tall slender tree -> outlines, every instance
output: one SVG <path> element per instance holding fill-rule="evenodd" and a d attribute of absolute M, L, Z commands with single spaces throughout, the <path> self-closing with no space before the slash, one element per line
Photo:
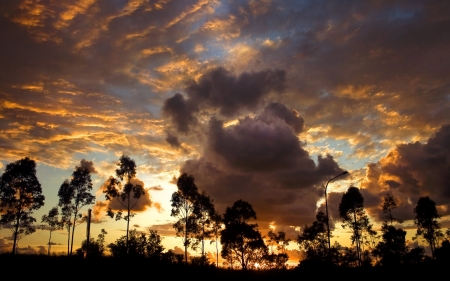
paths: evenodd
<path fill-rule="evenodd" d="M 8 225 L 12 232 L 13 240 L 13 246 L 12 253 L 16 254 L 17 240 L 26 235 L 33 233 L 35 229 L 32 225 L 36 220 L 32 215 L 34 210 L 36 210 L 43 206 L 45 198 L 42 194 L 42 188 L 36 176 L 36 162 L 27 157 L 15 162 L 10 163 L 6 166 L 5 170 L 0 179 L 0 209 L 5 212 L 1 215 L 0 223 Z"/>
<path fill-rule="evenodd" d="M 135 215 L 132 211 L 141 196 L 145 194 L 144 186 L 132 182 L 136 179 L 136 166 L 135 161 L 124 155 L 122 155 L 117 163 L 118 169 L 115 170 L 117 178 L 111 177 L 109 179 L 106 189 L 103 191 L 107 200 L 111 200 L 116 199 L 126 211 L 126 216 L 123 216 L 123 211 L 121 210 L 114 212 L 111 208 L 108 210 L 108 214 L 112 219 L 115 215 L 116 220 L 124 219 L 127 223 L 126 236 L 126 244 L 127 250 L 129 243 L 129 225 L 131 218 Z"/>
<path fill-rule="evenodd" d="M 429 244 L 433 260 L 436 248 L 438 244 L 438 239 L 442 238 L 443 236 L 438 219 L 440 216 L 437 211 L 435 202 L 428 197 L 420 197 L 418 201 L 417 205 L 414 209 L 414 212 L 416 215 L 414 222 L 417 226 L 416 237 L 423 237 Z"/>
<path fill-rule="evenodd" d="M 58 206 L 61 207 L 62 216 L 61 220 L 63 227 L 65 227 L 67 231 L 67 255 L 70 255 L 70 237 L 72 221 L 72 204 L 73 186 L 71 186 L 69 180 L 65 180 L 61 185 L 59 189 L 58 194 L 59 199 Z"/>
<path fill-rule="evenodd" d="M 63 227 L 63 222 L 60 220 L 58 207 L 53 207 L 48 213 L 48 214 L 43 215 L 42 218 L 41 222 L 47 224 L 43 226 L 43 228 L 49 230 L 48 252 L 48 256 L 50 256 L 52 231 L 60 229 Z"/>
<path fill-rule="evenodd" d="M 362 252 L 362 244 L 361 242 L 362 232 L 370 226 L 369 221 L 367 216 L 364 210 L 364 199 L 361 194 L 358 188 L 354 187 L 350 187 L 347 191 L 343 196 L 339 205 L 339 214 L 343 221 L 344 222 L 343 227 L 349 227 L 352 231 L 352 243 L 354 243 L 356 247 L 356 251 L 358 260 L 361 266 Z"/>
<path fill-rule="evenodd" d="M 197 198 L 195 203 L 195 207 L 194 211 L 197 217 L 198 231 L 196 234 L 196 238 L 197 240 L 196 244 L 201 243 L 201 251 L 203 257 L 205 254 L 205 240 L 212 238 L 212 233 L 211 229 L 212 219 L 211 219 L 214 214 L 215 210 L 214 206 L 213 201 L 205 192 L 202 192 Z"/>
<path fill-rule="evenodd" d="M 70 180 L 65 180 L 58 191 L 59 201 L 59 206 L 61 206 L 63 210 L 63 214 L 66 226 L 69 228 L 68 234 L 70 237 L 70 226 L 71 228 L 71 232 L 70 251 L 68 248 L 68 254 L 71 255 L 73 251 L 74 232 L 77 225 L 84 221 L 80 212 L 83 207 L 95 203 L 95 196 L 91 194 L 92 188 L 91 172 L 90 169 L 81 165 L 82 166 L 76 166 L 73 172 Z"/>
<path fill-rule="evenodd" d="M 173 193 L 171 199 L 171 204 L 172 208 L 171 212 L 171 216 L 178 218 L 178 221 L 172 226 L 176 229 L 177 236 L 182 237 L 183 244 L 185 249 L 185 263 L 187 263 L 187 249 L 191 244 L 193 239 L 198 232 L 198 226 L 197 221 L 198 217 L 196 213 L 196 204 L 199 193 L 193 176 L 184 173 L 177 179 L 177 186 L 178 190 Z"/>
<path fill-rule="evenodd" d="M 216 211 L 215 211 L 213 215 L 211 217 L 211 232 L 214 238 L 215 239 L 211 241 L 211 243 L 215 243 L 216 249 L 216 267 L 220 266 L 219 265 L 219 257 L 218 248 L 219 248 L 218 244 L 220 236 L 220 233 L 222 229 L 223 223 L 223 219 L 221 215 Z"/>

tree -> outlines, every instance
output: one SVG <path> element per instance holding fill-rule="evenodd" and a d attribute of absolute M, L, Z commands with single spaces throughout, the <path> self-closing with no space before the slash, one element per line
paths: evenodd
<path fill-rule="evenodd" d="M 67 255 L 70 255 L 70 237 L 71 229 L 72 221 L 71 223 L 72 211 L 72 202 L 73 186 L 71 186 L 69 180 L 65 180 L 61 185 L 58 192 L 59 201 L 57 205 L 61 207 L 62 215 L 61 222 L 64 228 L 65 227 L 67 231 Z"/>
<path fill-rule="evenodd" d="M 115 170 L 117 178 L 111 177 L 109 179 L 106 189 L 103 191 L 107 200 L 112 200 L 116 198 L 119 203 L 124 207 L 127 213 L 126 217 L 122 217 L 123 214 L 122 209 L 115 213 L 110 209 L 108 211 L 108 215 L 112 218 L 115 216 L 117 220 L 123 219 L 127 221 L 126 240 L 126 244 L 128 247 L 129 226 L 130 220 L 135 214 L 131 212 L 137 203 L 140 197 L 146 193 L 142 185 L 133 183 L 133 181 L 136 177 L 136 165 L 134 161 L 127 156 L 123 155 L 120 158 L 118 163 L 116 164 L 119 168 Z M 135 199 L 135 203 L 132 203 L 131 198 Z"/>
<path fill-rule="evenodd" d="M 53 207 L 48 213 L 48 214 L 43 215 L 42 218 L 41 222 L 47 224 L 43 226 L 43 228 L 49 230 L 48 253 L 49 256 L 50 254 L 51 246 L 51 242 L 52 232 L 55 230 L 61 229 L 63 226 L 63 222 L 60 220 L 58 207 Z"/>
<path fill-rule="evenodd" d="M 326 223 L 327 219 L 326 215 L 322 212 L 318 212 L 316 216 L 316 221 L 313 222 L 311 226 L 305 225 L 302 234 L 298 235 L 297 242 L 301 250 L 305 252 L 305 260 L 301 263 L 305 262 L 309 264 L 313 263 L 318 264 L 325 262 L 328 254 L 328 243 Z"/>
<path fill-rule="evenodd" d="M 78 256 L 86 256 L 88 252 L 90 258 L 97 257 L 102 257 L 104 256 L 105 248 L 105 237 L 107 233 L 104 229 L 101 229 L 101 233 L 97 235 L 99 237 L 95 240 L 91 237 L 88 245 L 87 240 L 83 240 L 81 244 L 81 248 L 77 249 L 76 252 Z"/>
<path fill-rule="evenodd" d="M 204 248 L 205 244 L 205 240 L 211 238 L 212 233 L 210 228 L 212 223 L 211 217 L 214 215 L 215 210 L 214 206 L 213 201 L 205 192 L 200 193 L 195 200 L 195 205 L 194 212 L 197 217 L 198 230 L 196 234 L 196 240 L 195 246 L 201 243 L 201 252 L 203 257 L 205 255 Z"/>
<path fill-rule="evenodd" d="M 36 165 L 34 161 L 27 157 L 15 162 L 9 163 L 6 167 L 4 172 L 0 179 L 0 210 L 5 211 L 1 216 L 0 223 L 9 226 L 12 232 L 13 240 L 13 247 L 12 252 L 14 255 L 16 251 L 17 241 L 24 236 L 32 233 L 36 230 L 32 225 L 36 220 L 32 215 L 33 211 L 38 209 L 44 205 L 45 198 L 42 194 L 42 188 L 36 176 Z"/>
<path fill-rule="evenodd" d="M 107 246 L 110 250 L 113 257 L 120 257 L 143 258 L 147 257 L 151 258 L 155 260 L 160 260 L 163 256 L 162 252 L 164 249 L 161 243 L 162 239 L 158 233 L 151 229 L 148 238 L 145 233 L 141 233 L 134 229 L 129 232 L 129 236 L 123 236 L 117 239 L 115 243 L 111 243 Z M 128 247 L 127 245 L 126 239 L 128 239 Z"/>
<path fill-rule="evenodd" d="M 71 181 L 65 180 L 58 191 L 59 200 L 59 204 L 63 209 L 64 222 L 69 229 L 71 225 L 71 238 L 69 255 L 71 255 L 73 250 L 74 231 L 77 225 L 84 221 L 80 212 L 80 211 L 84 206 L 92 204 L 95 202 L 95 196 L 90 193 L 92 189 L 91 171 L 86 167 L 80 166 L 76 166 L 72 174 Z M 69 234 L 70 236 L 70 229 Z"/>
<path fill-rule="evenodd" d="M 342 228 L 349 227 L 352 231 L 352 244 L 355 244 L 357 257 L 360 265 L 362 260 L 362 247 L 361 242 L 362 232 L 370 226 L 368 218 L 364 210 L 364 199 L 359 191 L 359 189 L 355 187 L 350 187 L 347 191 L 343 196 L 339 205 L 339 214 L 342 219 L 344 223 Z"/>
<path fill-rule="evenodd" d="M 372 253 L 376 256 L 380 258 L 379 264 L 384 265 L 398 265 L 403 259 L 407 253 L 408 249 L 406 245 L 406 232 L 400 228 L 398 229 L 392 225 L 393 221 L 400 221 L 392 216 L 392 212 L 397 206 L 393 197 L 389 194 L 384 197 L 383 207 L 383 211 L 385 214 L 385 220 L 382 225 L 382 241 L 379 242 L 375 248 Z"/>
<path fill-rule="evenodd" d="M 383 207 L 382 205 L 382 210 L 385 215 L 385 219 L 388 223 L 389 221 L 391 226 L 392 225 L 394 220 L 395 221 L 401 222 L 400 220 L 393 217 L 392 212 L 393 209 L 397 208 L 397 206 L 393 196 L 389 194 L 387 194 L 384 198 Z"/>
<path fill-rule="evenodd" d="M 223 219 L 221 215 L 216 211 L 215 211 L 213 215 L 211 217 L 211 231 L 212 235 L 214 238 L 215 239 L 211 241 L 211 243 L 215 243 L 216 247 L 216 267 L 220 266 L 219 265 L 218 260 L 218 240 L 220 237 L 220 233 L 222 229 L 223 221 Z"/>
<path fill-rule="evenodd" d="M 267 242 L 269 243 L 270 247 L 270 252 L 265 257 L 265 268 L 270 269 L 282 269 L 286 268 L 286 263 L 289 259 L 289 257 L 285 251 L 285 247 L 289 245 L 290 239 L 286 238 L 286 234 L 284 231 L 280 231 L 277 233 L 271 230 L 268 233 L 268 238 Z M 273 251 L 273 247 L 276 247 L 277 252 Z"/>
<path fill-rule="evenodd" d="M 149 230 L 149 235 L 147 241 L 146 247 L 147 255 L 150 258 L 154 260 L 159 260 L 161 259 L 164 248 L 161 243 L 162 243 L 162 239 L 160 235 L 158 234 L 156 230 Z"/>
<path fill-rule="evenodd" d="M 196 208 L 197 208 L 196 204 L 198 195 L 198 189 L 194 182 L 195 181 L 194 176 L 184 173 L 177 179 L 177 186 L 178 190 L 173 193 L 171 199 L 171 204 L 172 208 L 171 212 L 171 216 L 178 218 L 178 221 L 172 226 L 175 228 L 177 236 L 182 238 L 183 244 L 185 248 L 185 261 L 187 264 L 187 247 L 191 244 L 192 240 L 198 232 Z"/>
<path fill-rule="evenodd" d="M 256 219 L 256 214 L 251 205 L 245 201 L 239 200 L 234 203 L 232 207 L 228 207 L 224 215 L 224 222 L 225 228 L 221 231 L 222 257 L 226 259 L 230 257 L 238 260 L 243 270 L 250 268 L 258 261 L 258 258 L 267 254 L 267 248 L 265 245 L 260 233 L 257 228 L 257 224 L 250 224 L 249 219 Z"/>
<path fill-rule="evenodd" d="M 420 197 L 418 201 L 417 205 L 414 209 L 414 212 L 416 215 L 414 222 L 417 226 L 416 238 L 420 236 L 428 242 L 432 255 L 433 260 L 434 258 L 434 253 L 439 239 L 443 237 L 443 235 L 440 229 L 440 225 L 437 220 L 440 216 L 437 211 L 435 202 L 433 201 L 428 197 Z"/>

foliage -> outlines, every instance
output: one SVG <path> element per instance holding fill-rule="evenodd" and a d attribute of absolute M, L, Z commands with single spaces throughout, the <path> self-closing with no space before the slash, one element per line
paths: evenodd
<path fill-rule="evenodd" d="M 214 238 L 214 240 L 211 240 L 211 243 L 215 243 L 216 249 L 216 267 L 218 267 L 218 240 L 220 237 L 220 233 L 222 229 L 223 223 L 223 219 L 221 215 L 216 211 L 215 211 L 211 217 L 211 233 Z"/>
<path fill-rule="evenodd" d="M 395 266 L 401 263 L 408 251 L 406 244 L 406 233 L 404 230 L 395 228 L 392 224 L 393 221 L 400 221 L 392 216 L 392 212 L 397 206 L 393 197 L 389 194 L 384 197 L 383 207 L 383 211 L 385 214 L 385 220 L 382 226 L 382 241 L 380 241 L 372 252 L 373 255 L 380 258 L 380 259 L 377 263 L 384 266 L 389 265 L 393 265 Z"/>
<path fill-rule="evenodd" d="M 99 234 L 97 239 L 95 240 L 91 236 L 90 241 L 88 245 L 87 240 L 83 240 L 81 246 L 81 248 L 77 249 L 76 252 L 78 256 L 87 256 L 87 255 L 92 258 L 93 257 L 100 257 L 104 256 L 105 248 L 105 237 L 107 233 L 104 229 L 101 229 L 101 233 Z"/>
<path fill-rule="evenodd" d="M 51 242 L 52 232 L 59 229 L 63 228 L 63 221 L 60 220 L 58 207 L 53 207 L 48 213 L 48 214 L 43 215 L 42 218 L 41 222 L 47 224 L 43 226 L 43 228 L 49 230 L 48 253 L 49 256 L 50 254 L 51 246 Z"/>
<path fill-rule="evenodd" d="M 211 218 L 215 212 L 213 201 L 205 192 L 201 192 L 203 193 L 197 195 L 195 202 L 194 209 L 195 216 L 197 217 L 197 222 L 196 220 L 198 230 L 195 234 L 196 241 L 194 242 L 193 247 L 194 248 L 199 244 L 201 244 L 201 255 L 204 256 L 205 254 L 204 248 L 205 240 L 211 238 L 213 233 L 212 232 L 213 223 Z"/>
<path fill-rule="evenodd" d="M 35 232 L 35 228 L 32 224 L 37 220 L 32 216 L 33 211 L 38 209 L 44 205 L 45 198 L 42 194 L 42 188 L 36 176 L 36 163 L 27 157 L 15 162 L 9 163 L 6 167 L 4 172 L 0 179 L 0 210 L 4 211 L 1 216 L 0 223 L 4 227 L 8 228 L 12 231 L 13 241 L 13 246 L 12 253 L 15 254 L 18 241 L 25 236 Z"/>
<path fill-rule="evenodd" d="M 187 264 L 187 248 L 192 244 L 192 239 L 196 237 L 199 231 L 197 222 L 198 216 L 196 212 L 198 207 L 197 205 L 198 189 L 194 182 L 195 180 L 193 176 L 184 173 L 177 179 L 177 186 L 178 190 L 173 193 L 171 199 L 171 216 L 178 218 L 178 221 L 172 226 L 175 228 L 177 236 L 182 238 L 183 244 L 185 248 L 185 261 Z"/>
<path fill-rule="evenodd" d="M 434 258 L 434 253 L 437 246 L 438 239 L 442 238 L 443 235 L 440 229 L 440 225 L 437 220 L 440 217 L 437 211 L 435 202 L 428 197 L 420 197 L 418 201 L 417 205 L 414 209 L 414 212 L 416 215 L 414 222 L 417 226 L 416 238 L 421 237 L 427 241 L 429 245 L 432 254 L 432 258 Z"/>
<path fill-rule="evenodd" d="M 129 236 L 123 236 L 117 239 L 115 243 L 111 243 L 107 246 L 110 250 L 113 257 L 117 257 L 121 258 L 125 257 L 134 258 L 143 258 L 147 257 L 155 260 L 159 260 L 163 257 L 162 253 L 164 249 L 161 243 L 162 240 L 160 236 L 156 231 L 150 230 L 149 237 L 144 233 L 140 233 L 135 229 L 130 231 L 129 232 Z M 127 243 L 127 238 L 128 240 L 128 246 Z"/>
<path fill-rule="evenodd" d="M 300 250 L 304 251 L 306 255 L 306 259 L 316 259 L 324 261 L 327 255 L 328 242 L 326 224 L 327 216 L 322 212 L 318 212 L 316 216 L 316 221 L 313 222 L 311 226 L 305 225 L 302 234 L 298 235 L 297 240 L 298 245 L 299 243 Z"/>
<path fill-rule="evenodd" d="M 131 183 L 136 176 L 136 165 L 134 161 L 127 156 L 123 155 L 120 158 L 118 163 L 116 164 L 119 168 L 115 170 L 117 178 L 111 177 L 108 179 L 108 183 L 105 190 L 102 191 L 105 193 L 106 200 L 110 200 L 117 199 L 119 203 L 123 206 L 127 213 L 127 215 L 123 217 L 123 211 L 121 210 L 115 213 L 110 209 L 108 210 L 108 214 L 112 219 L 115 215 L 116 220 L 124 219 L 127 223 L 126 245 L 128 245 L 129 237 L 129 224 L 131 219 L 135 214 L 131 212 L 131 211 L 137 203 L 140 197 L 146 193 L 142 185 Z M 131 198 L 132 197 L 136 200 L 132 205 Z"/>
<path fill-rule="evenodd" d="M 348 227 L 352 230 L 352 244 L 355 244 L 356 248 L 356 252 L 359 263 L 362 264 L 362 236 L 364 230 L 370 229 L 370 226 L 368 218 L 364 210 L 364 199 L 359 191 L 359 189 L 355 187 L 351 187 L 344 193 L 339 206 L 339 214 L 342 219 L 344 223 L 342 226 L 343 228 Z"/>
<path fill-rule="evenodd" d="M 72 255 L 73 247 L 74 234 L 76 226 L 85 220 L 80 212 L 83 207 L 95 203 L 95 196 L 91 194 L 92 188 L 91 172 L 88 168 L 80 166 L 76 166 L 73 172 L 70 180 L 65 180 L 60 187 L 58 193 L 59 201 L 59 205 L 62 209 L 63 217 L 62 221 L 68 230 L 68 242 L 69 244 L 70 230 L 71 232 L 70 248 L 68 244 L 68 255 Z"/>
<path fill-rule="evenodd" d="M 234 203 L 232 207 L 228 207 L 224 215 L 224 222 L 225 228 L 221 231 L 222 257 L 230 261 L 231 267 L 236 259 L 244 270 L 251 268 L 267 254 L 267 248 L 265 245 L 260 233 L 257 228 L 257 224 L 251 224 L 247 222 L 251 219 L 256 219 L 256 214 L 251 205 L 245 201 L 239 200 Z"/>

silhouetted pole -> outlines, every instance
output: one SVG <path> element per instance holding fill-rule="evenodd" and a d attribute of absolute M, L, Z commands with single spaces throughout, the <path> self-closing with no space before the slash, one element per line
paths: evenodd
<path fill-rule="evenodd" d="M 330 245 L 330 237 L 329 220 L 328 210 L 327 197 L 327 187 L 330 182 L 335 179 L 339 177 L 348 173 L 349 172 L 345 171 L 340 174 L 334 177 L 328 181 L 325 188 L 325 192 L 326 208 L 326 217 L 328 237 L 328 254 L 329 256 L 331 246 Z"/>

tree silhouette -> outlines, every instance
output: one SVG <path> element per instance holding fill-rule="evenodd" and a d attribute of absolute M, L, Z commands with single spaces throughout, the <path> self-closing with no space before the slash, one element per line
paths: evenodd
<path fill-rule="evenodd" d="M 414 212 L 416 215 L 414 222 L 417 226 L 416 238 L 420 236 L 428 242 L 432 255 L 433 260 L 434 258 L 434 254 L 437 245 L 438 239 L 444 237 L 440 229 L 440 225 L 437 220 L 440 216 L 437 211 L 435 202 L 428 197 L 420 197 L 418 201 L 417 205 L 414 209 Z"/>
<path fill-rule="evenodd" d="M 171 212 L 171 216 L 178 218 L 178 220 L 173 226 L 175 229 L 178 237 L 182 237 L 183 244 L 185 248 L 185 263 L 187 263 L 187 247 L 191 244 L 192 240 L 198 232 L 198 226 L 197 222 L 198 214 L 196 214 L 196 204 L 198 195 L 198 189 L 194 182 L 195 181 L 194 176 L 184 173 L 177 179 L 177 186 L 178 190 L 173 193 L 171 199 L 171 204 L 172 208 Z"/>
<path fill-rule="evenodd" d="M 12 253 L 16 254 L 17 241 L 24 236 L 33 233 L 35 229 L 32 224 L 37 220 L 30 215 L 36 210 L 43 206 L 45 198 L 42 194 L 42 188 L 36 176 L 36 165 L 34 161 L 27 157 L 15 162 L 9 163 L 6 167 L 4 172 L 0 179 L 0 209 L 5 212 L 1 215 L 0 223 L 8 227 L 12 231 L 13 241 L 13 246 Z"/>
<path fill-rule="evenodd" d="M 195 246 L 201 242 L 201 253 L 203 257 L 205 255 L 204 248 L 205 244 L 205 240 L 206 240 L 212 237 L 212 230 L 210 229 L 212 225 L 212 221 L 211 217 L 214 215 L 215 211 L 213 201 L 204 191 L 196 197 L 194 212 L 197 217 L 198 230 L 196 234 L 196 241 Z"/>
<path fill-rule="evenodd" d="M 328 254 L 328 242 L 326 224 L 327 216 L 322 212 L 318 212 L 316 216 L 316 221 L 313 222 L 311 226 L 305 225 L 301 234 L 297 238 L 297 243 L 299 244 L 300 250 L 304 251 L 306 256 L 304 261 L 307 263 L 321 263 L 325 262 Z"/>
<path fill-rule="evenodd" d="M 108 234 L 104 229 L 100 229 L 102 230 L 95 241 L 91 236 L 89 243 L 87 243 L 87 240 L 83 240 L 81 244 L 81 248 L 77 249 L 76 252 L 78 256 L 86 256 L 88 252 L 88 254 L 90 258 L 97 257 L 102 257 L 104 256 L 105 248 L 105 238 L 106 234 Z"/>
<path fill-rule="evenodd" d="M 41 222 L 47 224 L 43 226 L 43 228 L 49 230 L 48 253 L 49 256 L 50 254 L 51 246 L 51 242 L 52 232 L 55 230 L 61 229 L 63 226 L 63 222 L 60 220 L 58 207 L 53 207 L 48 213 L 48 214 L 43 215 L 42 218 Z"/>
<path fill-rule="evenodd" d="M 72 255 L 73 247 L 74 233 L 77 225 L 84 221 L 80 212 L 80 211 L 84 206 L 92 204 L 95 202 L 95 196 L 91 194 L 92 186 L 91 173 L 88 168 L 80 166 L 76 166 L 72 174 L 71 181 L 65 180 L 58 191 L 59 200 L 59 204 L 62 208 L 64 225 L 69 228 L 71 227 L 71 238 L 69 255 Z M 70 229 L 68 233 L 70 236 Z"/>
<path fill-rule="evenodd" d="M 383 204 L 382 206 L 382 210 L 385 215 L 385 219 L 388 223 L 389 221 L 391 226 L 392 225 L 394 220 L 395 221 L 401 222 L 400 220 L 393 217 L 392 212 L 393 209 L 397 208 L 397 206 L 393 196 L 389 194 L 387 194 L 384 198 Z"/>
<path fill-rule="evenodd" d="M 266 240 L 270 246 L 270 252 L 265 257 L 265 263 L 267 269 L 282 269 L 286 268 L 286 263 L 289 259 L 289 257 L 285 251 L 287 245 L 289 245 L 290 239 L 286 238 L 286 234 L 284 231 L 280 231 L 277 233 L 271 230 L 268 233 L 268 239 Z M 273 249 L 275 245 L 277 252 L 275 253 Z"/>
<path fill-rule="evenodd" d="M 142 185 L 132 183 L 136 176 L 136 165 L 134 161 L 127 156 L 122 155 L 118 163 L 116 165 L 120 167 L 115 170 L 117 178 L 111 177 L 109 179 L 106 189 L 103 191 L 107 200 L 112 200 L 116 198 L 119 203 L 124 207 L 127 212 L 127 215 L 123 217 L 122 209 L 115 213 L 110 209 L 108 210 L 108 214 L 112 219 L 115 215 L 115 220 L 123 219 L 127 221 L 126 240 L 126 245 L 128 245 L 129 224 L 131 219 L 135 214 L 130 212 L 137 203 L 140 197 L 146 193 Z M 137 200 L 133 204 L 131 201 L 131 197 Z"/>
<path fill-rule="evenodd" d="M 216 249 L 216 267 L 220 266 L 219 265 L 218 258 L 219 260 L 218 253 L 218 240 L 220 237 L 220 233 L 222 229 L 223 223 L 223 219 L 221 215 L 216 211 L 215 211 L 211 217 L 211 231 L 212 235 L 214 238 L 215 239 L 211 241 L 211 243 L 215 243 Z"/>
<path fill-rule="evenodd" d="M 58 192 L 59 201 L 57 205 L 61 207 L 62 215 L 61 222 L 64 228 L 65 227 L 67 231 L 67 255 L 70 255 L 70 237 L 71 229 L 72 221 L 71 223 L 72 211 L 72 207 L 71 209 L 72 201 L 73 188 L 70 184 L 69 180 L 65 180 L 61 185 Z"/>
<path fill-rule="evenodd" d="M 361 266 L 362 256 L 362 247 L 361 242 L 362 232 L 370 226 L 369 221 L 367 216 L 364 210 L 364 199 L 359 191 L 359 189 L 355 187 L 350 187 L 347 191 L 343 196 L 339 205 L 339 214 L 342 219 L 344 223 L 342 228 L 349 227 L 352 231 L 352 244 L 356 244 L 356 252 L 359 263 Z"/>
<path fill-rule="evenodd" d="M 150 258 L 154 260 L 160 260 L 163 256 L 162 252 L 164 249 L 161 243 L 162 239 L 157 231 L 151 230 L 149 232 L 149 237 L 144 233 L 138 231 L 135 229 L 129 232 L 129 236 L 123 236 L 117 239 L 115 243 L 111 243 L 107 246 L 110 250 L 113 257 L 146 258 L 145 257 Z M 128 238 L 128 246 L 127 244 L 127 240 Z"/>
<path fill-rule="evenodd" d="M 393 197 L 389 194 L 384 197 L 383 207 L 383 211 L 385 214 L 385 220 L 382 225 L 382 241 L 380 241 L 372 252 L 372 254 L 380 258 L 379 264 L 384 265 L 398 265 L 404 258 L 408 251 L 405 238 L 406 232 L 400 228 L 398 229 L 392 225 L 393 221 L 400 221 L 392 216 L 392 212 L 397 206 Z"/>
<path fill-rule="evenodd" d="M 251 224 L 247 222 L 251 219 L 256 219 L 256 214 L 251 205 L 245 201 L 239 200 L 234 203 L 232 207 L 228 207 L 224 215 L 224 222 L 225 228 L 221 231 L 222 257 L 226 259 L 230 256 L 237 258 L 243 270 L 245 270 L 252 266 L 258 261 L 258 257 L 262 257 L 267 253 L 267 249 L 262 238 L 260 233 L 257 228 L 257 224 Z"/>

